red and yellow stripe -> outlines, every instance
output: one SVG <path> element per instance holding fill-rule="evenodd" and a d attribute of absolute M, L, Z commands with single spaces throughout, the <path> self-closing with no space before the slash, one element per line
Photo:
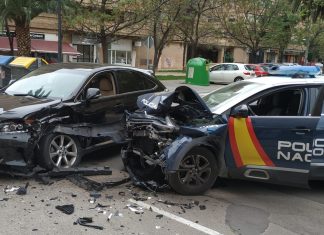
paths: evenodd
<path fill-rule="evenodd" d="M 236 118 L 230 117 L 229 122 L 229 137 L 231 149 L 234 157 L 235 163 L 237 167 L 241 167 L 245 165 L 273 166 L 275 165 L 273 163 L 262 147 L 260 143 L 257 138 L 253 128 L 252 123 L 250 118 Z"/>

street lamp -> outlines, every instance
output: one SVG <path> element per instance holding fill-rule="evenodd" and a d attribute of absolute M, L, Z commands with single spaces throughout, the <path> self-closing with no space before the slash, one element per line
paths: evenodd
<path fill-rule="evenodd" d="M 58 62 L 62 62 L 62 2 L 61 0 L 57 0 L 57 9 L 58 25 Z"/>

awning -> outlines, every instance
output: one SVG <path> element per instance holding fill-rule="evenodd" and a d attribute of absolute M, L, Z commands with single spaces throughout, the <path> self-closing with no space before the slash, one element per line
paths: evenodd
<path fill-rule="evenodd" d="M 4 65 L 6 66 L 15 58 L 12 56 L 0 56 L 0 65 Z"/>
<path fill-rule="evenodd" d="M 31 39 L 31 51 L 33 52 L 46 53 L 54 53 L 54 54 L 58 53 L 58 42 L 54 41 L 39 40 L 35 39 Z M 62 53 L 68 55 L 75 55 L 73 56 L 82 55 L 78 51 L 67 43 L 63 43 L 62 46 Z M 0 51 L 10 51 L 10 47 L 9 42 L 7 37 L 0 37 Z M 14 39 L 14 51 L 17 51 L 17 46 L 16 39 Z"/>
<path fill-rule="evenodd" d="M 10 64 L 10 66 L 18 67 L 22 67 L 28 69 L 35 61 L 36 63 L 37 58 L 33 57 L 16 57 Z M 45 64 L 48 64 L 44 59 L 38 58 L 39 59 Z"/>

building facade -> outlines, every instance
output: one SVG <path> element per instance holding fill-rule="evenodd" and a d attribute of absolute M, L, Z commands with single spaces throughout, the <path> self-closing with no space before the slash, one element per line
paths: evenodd
<path fill-rule="evenodd" d="M 108 44 L 107 60 L 109 65 L 119 65 L 130 66 L 148 69 L 152 68 L 152 63 L 154 52 L 152 39 L 146 35 L 135 35 L 133 36 L 123 36 Z M 30 29 L 32 41 L 32 56 L 41 57 L 50 62 L 57 62 L 58 35 L 57 32 L 57 15 L 45 13 L 32 20 Z M 64 31 L 63 36 L 63 62 L 80 62 L 103 63 L 103 58 L 102 47 L 95 35 L 83 34 L 73 31 Z M 210 41 L 205 44 L 198 45 L 198 55 L 207 59 L 212 63 L 231 62 L 235 62 L 248 63 L 249 55 L 249 51 L 245 48 L 237 45 L 225 39 Z M 166 46 L 161 56 L 158 66 L 158 70 L 181 70 L 185 67 L 188 56 L 189 47 L 184 42 L 178 41 L 174 41 Z M 284 62 L 295 63 L 302 63 L 304 52 L 301 48 L 292 47 L 286 50 L 284 54 Z M 279 56 L 279 51 L 276 49 L 265 49 L 259 52 L 260 62 L 277 63 Z M 0 54 L 8 54 L 10 50 L 8 39 L 5 32 L 0 33 Z M 11 24 L 10 31 L 14 32 L 14 28 Z M 14 46 L 16 51 L 16 43 Z"/>

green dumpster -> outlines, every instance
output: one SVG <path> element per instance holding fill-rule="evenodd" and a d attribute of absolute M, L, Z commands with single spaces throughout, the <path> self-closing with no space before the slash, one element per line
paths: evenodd
<path fill-rule="evenodd" d="M 207 86 L 210 84 L 209 81 L 209 68 L 207 60 L 203 58 L 193 58 L 189 60 L 187 64 L 186 77 L 186 83 L 189 84 L 198 85 Z"/>

